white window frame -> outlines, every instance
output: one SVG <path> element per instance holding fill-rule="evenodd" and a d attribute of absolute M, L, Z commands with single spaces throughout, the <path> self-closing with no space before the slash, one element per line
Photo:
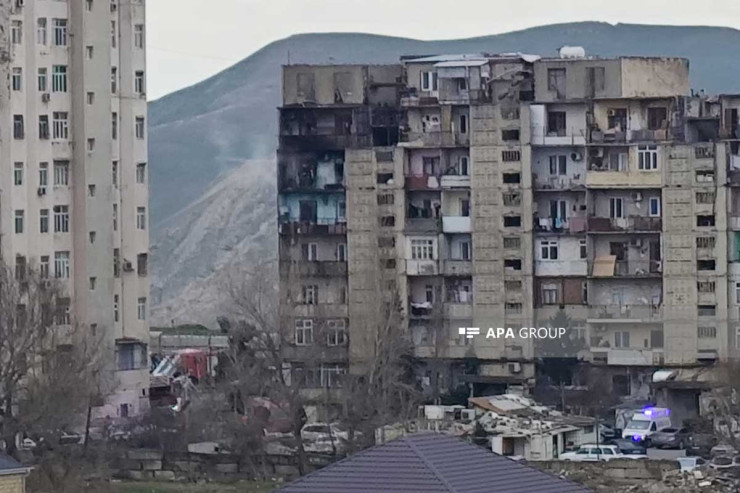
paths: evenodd
<path fill-rule="evenodd" d="M 550 155 L 549 158 L 549 168 L 548 168 L 550 176 L 565 176 L 567 173 L 567 155 Z"/>
<path fill-rule="evenodd" d="M 460 156 L 458 162 L 458 170 L 460 176 L 470 176 L 470 165 L 469 156 Z"/>
<path fill-rule="evenodd" d="M 661 204 L 660 197 L 650 197 L 648 203 L 648 213 L 650 217 L 661 217 Z M 653 205 L 657 203 L 657 212 L 653 212 Z"/>
<path fill-rule="evenodd" d="M 68 42 L 68 23 L 67 19 L 54 18 L 52 23 L 54 31 L 54 46 L 67 46 Z"/>
<path fill-rule="evenodd" d="M 319 289 L 318 285 L 312 284 L 302 285 L 302 304 L 309 305 L 318 305 L 319 297 Z"/>
<path fill-rule="evenodd" d="M 658 156 L 658 150 L 657 145 L 640 145 L 637 150 L 638 154 L 638 170 L 643 171 L 653 171 L 659 169 Z"/>
<path fill-rule="evenodd" d="M 588 244 L 586 239 L 580 239 L 579 242 L 579 258 L 582 259 L 587 259 L 588 257 Z"/>
<path fill-rule="evenodd" d="M 54 274 L 55 278 L 60 279 L 65 279 L 70 277 L 70 251 L 59 251 L 54 253 Z"/>
<path fill-rule="evenodd" d="M 14 185 L 17 186 L 23 186 L 23 177 L 24 167 L 22 162 L 14 162 Z"/>
<path fill-rule="evenodd" d="M 144 71 L 140 70 L 135 72 L 134 83 L 134 89 L 135 93 L 140 94 L 145 94 L 145 75 Z"/>
<path fill-rule="evenodd" d="M 58 205 L 53 207 L 54 221 L 54 233 L 69 233 L 69 206 L 65 205 Z"/>
<path fill-rule="evenodd" d="M 146 320 L 147 305 L 147 301 L 146 297 L 139 297 L 137 300 L 137 319 L 140 320 Z"/>
<path fill-rule="evenodd" d="M 23 72 L 22 67 L 12 67 L 11 83 L 11 87 L 12 91 L 23 91 Z"/>
<path fill-rule="evenodd" d="M 309 346 L 313 344 L 313 319 L 295 319 L 295 346 Z"/>
<path fill-rule="evenodd" d="M 23 40 L 23 24 L 21 20 L 11 20 L 11 44 L 22 44 Z"/>
<path fill-rule="evenodd" d="M 411 253 L 411 260 L 435 260 L 434 249 L 435 249 L 434 240 L 430 239 L 410 239 Z"/>
<path fill-rule="evenodd" d="M 630 348 L 630 333 L 627 329 L 623 331 L 616 331 L 614 334 L 614 348 Z"/>
<path fill-rule="evenodd" d="M 68 112 L 58 111 L 52 112 L 52 136 L 53 140 L 69 140 L 69 116 Z"/>
<path fill-rule="evenodd" d="M 146 163 L 142 162 L 136 164 L 136 181 L 138 184 L 142 184 L 146 183 Z"/>
<path fill-rule="evenodd" d="M 615 219 L 625 219 L 625 212 L 624 197 L 610 197 L 609 210 L 610 218 Z"/>
<path fill-rule="evenodd" d="M 326 343 L 328 347 L 343 346 L 347 344 L 346 321 L 343 319 L 330 319 L 326 321 L 326 337 L 327 335 Z"/>
<path fill-rule="evenodd" d="M 48 69 L 45 67 L 39 67 L 37 73 L 37 79 L 38 91 L 43 93 L 48 92 Z"/>
<path fill-rule="evenodd" d="M 65 160 L 61 161 L 53 161 L 54 171 L 54 186 L 69 186 L 69 173 L 70 171 L 69 162 Z"/>
<path fill-rule="evenodd" d="M 137 229 L 142 230 L 146 230 L 146 207 L 141 206 L 137 207 L 136 216 L 136 221 Z"/>
<path fill-rule="evenodd" d="M 345 243 L 339 243 L 338 245 L 337 243 L 337 248 L 336 253 L 337 261 L 344 262 L 348 261 L 347 260 L 347 244 Z"/>
<path fill-rule="evenodd" d="M 542 303 L 550 305 L 559 304 L 559 289 L 556 284 L 548 283 L 542 283 Z"/>
<path fill-rule="evenodd" d="M 145 118 L 142 116 L 137 116 L 135 119 L 135 137 L 138 139 L 144 139 L 146 134 L 146 129 Z"/>
<path fill-rule="evenodd" d="M 551 240 L 540 240 L 540 256 L 541 260 L 551 261 L 555 261 L 559 259 L 559 243 L 557 239 Z"/>
<path fill-rule="evenodd" d="M 144 24 L 135 24 L 134 27 L 134 47 L 143 49 L 145 46 L 145 28 Z"/>
<path fill-rule="evenodd" d="M 43 17 L 39 17 L 37 20 L 37 44 L 43 46 L 47 45 L 48 41 L 48 32 L 47 25 L 48 27 L 48 22 L 47 18 Z"/>
<path fill-rule="evenodd" d="M 421 71 L 421 90 L 425 92 L 434 92 L 438 91 L 438 77 L 436 71 Z"/>
<path fill-rule="evenodd" d="M 40 209 L 39 214 L 39 231 L 42 235 L 49 232 L 49 209 Z"/>
<path fill-rule="evenodd" d="M 52 92 L 67 92 L 68 84 L 68 65 L 52 65 Z"/>

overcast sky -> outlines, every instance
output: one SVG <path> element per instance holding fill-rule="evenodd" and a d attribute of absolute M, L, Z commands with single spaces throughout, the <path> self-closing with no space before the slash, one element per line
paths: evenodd
<path fill-rule="evenodd" d="M 151 100 L 204 79 L 239 61 L 270 42 L 298 33 L 313 32 L 361 32 L 400 36 L 429 40 L 461 38 L 502 33 L 544 24 L 591 20 L 648 24 L 699 25 L 740 27 L 740 0 L 708 0 L 704 2 L 681 0 L 622 0 L 607 2 L 590 0 L 283 0 L 147 0 L 148 60 L 148 95 Z"/>

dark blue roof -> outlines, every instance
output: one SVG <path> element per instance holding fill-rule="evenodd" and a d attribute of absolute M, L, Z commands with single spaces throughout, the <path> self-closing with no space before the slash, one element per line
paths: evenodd
<path fill-rule="evenodd" d="M 433 493 L 582 493 L 591 491 L 582 486 L 509 459 L 480 447 L 446 435 L 426 432 L 414 434 L 368 449 L 301 478 L 276 491 L 284 493 L 367 493 L 371 492 L 400 493 L 418 492 Z"/>
<path fill-rule="evenodd" d="M 29 468 L 22 464 L 11 457 L 0 453 L 0 473 L 7 471 L 16 470 L 25 470 Z"/>

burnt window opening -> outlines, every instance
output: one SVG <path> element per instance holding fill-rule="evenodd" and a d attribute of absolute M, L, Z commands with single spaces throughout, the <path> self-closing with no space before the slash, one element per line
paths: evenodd
<path fill-rule="evenodd" d="M 395 225 L 395 216 L 391 215 L 389 216 L 384 216 L 380 218 L 379 219 L 379 225 L 382 227 L 394 227 Z"/>
<path fill-rule="evenodd" d="M 648 130 L 657 130 L 667 128 L 668 124 L 667 119 L 667 108 L 663 107 L 653 107 L 648 109 L 647 113 L 648 117 Z"/>
<path fill-rule="evenodd" d="M 556 98 L 564 98 L 566 91 L 566 72 L 565 68 L 552 68 L 547 70 L 548 82 L 548 91 L 552 91 L 556 93 Z"/>
<path fill-rule="evenodd" d="M 394 176 L 393 173 L 378 173 L 377 176 L 377 183 L 380 184 L 391 184 Z"/>
<path fill-rule="evenodd" d="M 302 222 L 317 222 L 317 205 L 316 201 L 301 200 L 299 203 L 299 220 Z"/>
<path fill-rule="evenodd" d="M 518 129 L 506 129 L 501 131 L 502 139 L 502 140 L 507 141 L 518 141 L 520 138 L 520 130 Z"/>
<path fill-rule="evenodd" d="M 394 155 L 392 150 L 376 150 L 375 153 L 376 161 L 381 162 L 393 162 L 394 158 Z"/>
<path fill-rule="evenodd" d="M 504 267 L 510 269 L 517 270 L 515 271 L 520 271 L 522 268 L 522 263 L 521 259 L 505 259 L 504 262 Z"/>
<path fill-rule="evenodd" d="M 519 216 L 505 216 L 504 219 L 504 227 L 520 227 L 521 225 L 521 217 Z"/>
<path fill-rule="evenodd" d="M 521 238 L 515 237 L 505 237 L 503 243 L 505 249 L 519 249 L 521 244 L 520 239 Z"/>
<path fill-rule="evenodd" d="M 387 269 L 395 269 L 396 267 L 396 260 L 394 259 L 386 259 L 384 262 L 384 267 Z"/>
<path fill-rule="evenodd" d="M 627 112 L 626 108 L 613 108 L 608 110 L 608 129 L 614 129 L 622 131 L 626 131 L 627 127 Z"/>
<path fill-rule="evenodd" d="M 521 181 L 521 177 L 520 173 L 503 173 L 503 183 L 506 184 L 519 184 Z"/>
<path fill-rule="evenodd" d="M 386 194 L 381 194 L 377 196 L 377 201 L 378 205 L 393 205 L 394 203 L 394 195 L 391 193 L 384 193 Z"/>
<path fill-rule="evenodd" d="M 713 215 L 698 215 L 697 218 L 697 222 L 696 220 L 697 227 L 711 227 L 715 226 L 715 216 Z"/>
<path fill-rule="evenodd" d="M 547 131 L 549 136 L 566 136 L 566 112 L 562 111 L 549 111 L 547 117 Z"/>
<path fill-rule="evenodd" d="M 714 271 L 716 267 L 716 261 L 714 260 L 697 260 L 697 270 L 702 271 Z"/>

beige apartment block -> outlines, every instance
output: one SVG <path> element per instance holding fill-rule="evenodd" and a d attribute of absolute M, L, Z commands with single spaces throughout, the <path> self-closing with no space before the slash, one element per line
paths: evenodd
<path fill-rule="evenodd" d="M 476 395 L 513 390 L 533 390 L 536 364 L 544 355 L 532 338 L 486 338 L 488 327 L 548 327 L 561 311 L 569 316 L 570 352 L 586 366 L 602 368 L 606 390 L 618 395 L 647 398 L 653 372 L 660 368 L 700 368 L 738 354 L 740 316 L 740 197 L 739 96 L 725 95 L 714 98 L 694 95 L 689 86 L 688 60 L 677 58 L 618 57 L 546 58 L 520 54 L 474 55 L 402 57 L 398 66 L 285 66 L 278 158 L 281 250 L 281 323 L 295 367 L 309 387 L 340 393 L 338 374 L 361 371 L 362 362 L 372 357 L 375 315 L 387 292 L 398 296 L 403 307 L 404 327 L 414 346 L 418 384 L 431 399 L 462 388 Z M 459 328 L 479 327 L 479 336 L 460 335 Z M 319 334 L 343 330 L 341 338 Z"/>
<path fill-rule="evenodd" d="M 117 390 L 97 412 L 100 416 L 123 417 L 136 415 L 148 409 L 148 296 L 148 194 L 146 104 L 145 12 L 144 1 L 59 1 L 27 0 L 3 2 L 0 11 L 3 25 L 1 77 L 8 82 L 0 86 L 0 156 L 5 164 L 0 171 L 0 254 L 11 265 L 23 263 L 61 281 L 68 296 L 68 315 L 56 322 L 60 324 L 80 324 L 90 329 L 91 337 L 104 337 Z"/>

